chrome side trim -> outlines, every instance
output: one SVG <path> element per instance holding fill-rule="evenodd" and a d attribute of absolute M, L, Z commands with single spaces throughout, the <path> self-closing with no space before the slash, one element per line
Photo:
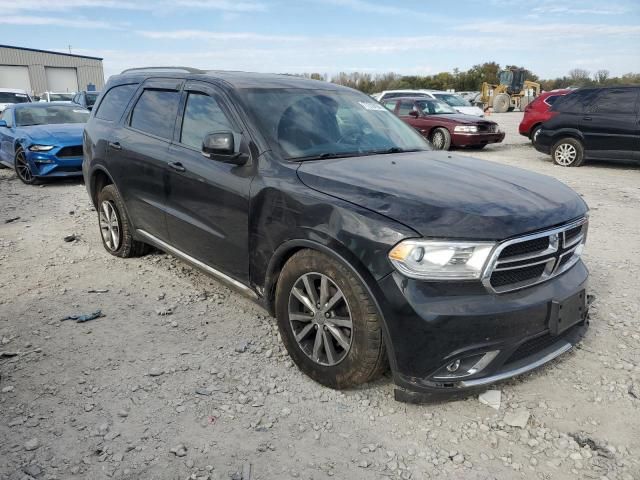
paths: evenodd
<path fill-rule="evenodd" d="M 514 377 L 538 368 L 556 358 L 572 348 L 572 344 L 565 341 L 558 348 L 531 363 L 515 369 L 510 370 L 491 376 L 472 380 L 462 381 L 458 383 L 458 386 L 463 388 L 470 387 L 475 387 L 482 386 Z"/>
<path fill-rule="evenodd" d="M 227 283 L 246 294 L 254 298 L 258 298 L 257 294 L 247 286 L 223 273 L 198 260 L 168 244 L 142 229 L 136 229 L 137 233 L 146 238 L 149 242 L 162 249 L 202 270 L 219 279 Z"/>

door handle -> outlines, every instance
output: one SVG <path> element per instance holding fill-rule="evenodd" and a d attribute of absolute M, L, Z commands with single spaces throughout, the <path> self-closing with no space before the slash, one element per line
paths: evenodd
<path fill-rule="evenodd" d="M 115 150 L 121 150 L 122 148 L 121 144 L 118 142 L 109 142 L 109 147 Z"/>
<path fill-rule="evenodd" d="M 593 118 L 589 116 L 585 116 L 584 118 L 583 116 L 583 120 L 587 121 L 591 121 L 592 119 Z"/>
<path fill-rule="evenodd" d="M 176 171 L 181 172 L 185 172 L 186 170 L 186 168 L 179 162 L 169 162 L 168 165 L 171 168 Z"/>

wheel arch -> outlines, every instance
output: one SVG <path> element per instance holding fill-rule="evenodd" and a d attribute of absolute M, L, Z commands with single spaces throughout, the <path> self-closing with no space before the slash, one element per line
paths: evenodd
<path fill-rule="evenodd" d="M 263 302 L 270 315 L 275 316 L 275 294 L 280 274 L 287 261 L 297 252 L 304 249 L 314 250 L 328 255 L 350 270 L 364 286 L 375 305 L 381 322 L 381 328 L 389 362 L 392 372 L 396 372 L 396 357 L 382 306 L 379 301 L 378 284 L 372 276 L 355 256 L 349 251 L 347 247 L 338 242 L 334 241 L 329 245 L 308 239 L 296 239 L 285 242 L 276 249 L 269 262 L 265 280 Z"/>
<path fill-rule="evenodd" d="M 97 166 L 91 174 L 90 179 L 89 187 L 90 191 L 90 196 L 93 204 L 97 209 L 97 204 L 98 196 L 99 192 L 107 185 L 111 184 L 115 184 L 110 174 L 103 167 Z"/>
<path fill-rule="evenodd" d="M 554 132 L 551 138 L 551 148 L 559 141 L 564 138 L 573 138 L 579 141 L 584 145 L 584 136 L 580 130 L 576 129 L 562 129 Z"/>

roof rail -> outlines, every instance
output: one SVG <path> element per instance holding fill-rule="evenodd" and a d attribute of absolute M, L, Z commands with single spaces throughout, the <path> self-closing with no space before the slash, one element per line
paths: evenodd
<path fill-rule="evenodd" d="M 155 66 L 153 67 L 143 67 L 131 68 L 123 70 L 120 74 L 131 73 L 143 73 L 147 72 L 154 73 L 163 73 L 161 72 L 170 73 L 191 73 L 198 74 L 207 73 L 203 70 L 199 69 L 190 67 L 174 66 Z"/>

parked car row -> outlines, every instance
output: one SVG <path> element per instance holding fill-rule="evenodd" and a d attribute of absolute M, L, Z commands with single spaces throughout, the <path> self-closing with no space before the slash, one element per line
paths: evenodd
<path fill-rule="evenodd" d="M 551 155 L 552 160 L 558 165 L 566 167 L 580 167 L 586 159 L 603 160 L 640 160 L 640 86 L 621 86 L 602 88 L 583 88 L 575 90 L 558 90 L 542 94 L 525 109 L 525 114 L 519 128 L 520 133 L 531 138 L 534 146 L 540 152 Z"/>
<path fill-rule="evenodd" d="M 9 105 L 18 103 L 39 102 L 65 102 L 74 103 L 90 110 L 101 92 L 91 91 L 85 91 L 66 93 L 68 92 L 54 92 L 48 91 L 32 97 L 24 90 L 20 89 L 0 88 L 0 113 Z"/>
<path fill-rule="evenodd" d="M 474 106 L 462 97 L 454 93 L 444 91 L 421 89 L 417 90 L 391 90 L 385 91 L 371 95 L 371 97 L 382 103 L 386 100 L 402 97 L 420 97 L 429 98 L 442 101 L 460 113 L 482 117 L 485 115 L 481 108 Z"/>

